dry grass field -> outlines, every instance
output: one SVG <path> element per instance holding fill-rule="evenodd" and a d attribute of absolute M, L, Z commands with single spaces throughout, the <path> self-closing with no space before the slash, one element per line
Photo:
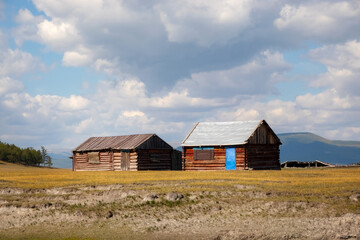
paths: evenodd
<path fill-rule="evenodd" d="M 0 162 L 0 239 L 185 239 L 360 239 L 360 168 L 287 169 L 279 171 L 208 171 L 192 172 L 170 171 L 122 172 L 72 172 L 72 170 L 28 167 Z"/>

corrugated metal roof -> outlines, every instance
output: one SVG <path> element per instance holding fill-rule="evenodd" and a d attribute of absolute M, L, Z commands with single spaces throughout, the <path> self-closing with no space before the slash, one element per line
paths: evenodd
<path fill-rule="evenodd" d="M 250 121 L 222 122 L 199 122 L 188 135 L 183 142 L 181 146 L 218 146 L 245 144 L 250 136 L 263 121 L 257 120 L 252 120 Z"/>
<path fill-rule="evenodd" d="M 116 150 L 125 149 L 134 149 L 143 143 L 151 137 L 155 135 L 156 134 L 138 134 L 134 135 L 117 136 L 105 137 L 91 137 L 84 142 L 72 151 L 97 151 L 107 149 L 118 149 Z"/>

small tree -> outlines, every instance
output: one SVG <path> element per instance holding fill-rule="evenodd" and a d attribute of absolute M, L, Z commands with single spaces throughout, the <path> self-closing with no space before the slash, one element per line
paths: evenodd
<path fill-rule="evenodd" d="M 51 157 L 47 154 L 47 151 L 44 146 L 41 146 L 41 150 L 40 153 L 41 151 L 42 164 L 45 166 L 51 167 L 52 165 L 52 161 Z"/>

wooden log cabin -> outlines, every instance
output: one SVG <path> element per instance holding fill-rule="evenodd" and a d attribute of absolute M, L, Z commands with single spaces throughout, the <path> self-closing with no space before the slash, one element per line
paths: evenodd
<path fill-rule="evenodd" d="M 197 123 L 186 137 L 182 143 L 183 154 L 182 159 L 183 170 L 248 170 L 267 169 L 280 170 L 280 152 L 279 147 L 281 144 L 280 140 L 270 127 L 265 120 L 257 121 L 216 122 L 203 122 Z"/>
<path fill-rule="evenodd" d="M 155 134 L 138 134 L 136 135 L 117 136 L 107 137 L 91 137 L 73 150 L 73 168 L 72 166 L 73 171 L 127 171 L 150 170 L 181 170 L 181 152 L 173 149 L 171 146 Z"/>

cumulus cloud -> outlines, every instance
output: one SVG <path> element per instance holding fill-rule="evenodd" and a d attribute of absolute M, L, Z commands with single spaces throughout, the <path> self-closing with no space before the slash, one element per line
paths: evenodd
<path fill-rule="evenodd" d="M 235 102 L 230 99 L 203 98 L 195 97 L 190 96 L 188 90 L 184 90 L 180 92 L 172 91 L 166 95 L 161 97 L 153 97 L 150 101 L 150 106 L 157 108 L 177 108 L 175 109 L 193 108 L 198 109 L 196 108 L 203 107 L 209 108 L 225 106 Z"/>
<path fill-rule="evenodd" d="M 298 104 L 304 108 L 315 109 L 325 109 L 329 110 L 334 109 L 350 109 L 354 107 L 356 105 L 360 106 L 357 102 L 351 102 L 356 99 L 354 99 L 349 97 L 340 97 L 337 92 L 336 89 L 330 89 L 322 92 L 318 94 L 311 94 L 309 93 L 304 95 L 298 96 L 296 100 L 297 100 Z"/>
<path fill-rule="evenodd" d="M 8 42 L 7 36 L 1 31 L 1 28 L 0 31 L 0 49 L 6 49 Z"/>
<path fill-rule="evenodd" d="M 88 107 L 90 102 L 89 100 L 81 96 L 78 96 L 72 95 L 68 98 L 63 98 L 61 99 L 59 108 L 62 110 L 67 111 L 76 111 L 84 109 Z"/>
<path fill-rule="evenodd" d="M 68 51 L 64 53 L 63 60 L 63 64 L 66 66 L 71 66 L 76 67 L 81 66 L 85 66 L 91 63 L 92 57 L 92 52 L 87 49 L 81 49 L 78 51 Z"/>
<path fill-rule="evenodd" d="M 205 120 L 214 120 L 231 121 L 235 120 L 266 119 L 276 132 L 302 132 L 306 131 L 313 132 L 322 136 L 334 139 L 335 133 L 339 133 L 343 129 L 347 129 L 346 134 L 338 134 L 336 138 L 347 139 L 356 139 L 359 125 L 354 119 L 360 119 L 359 104 L 353 108 L 348 108 L 348 106 L 343 106 L 344 99 L 341 99 L 335 94 L 332 98 L 342 101 L 338 106 L 328 106 L 329 102 L 333 102 L 335 100 L 325 100 L 320 93 L 319 97 L 306 94 L 298 97 L 294 102 L 290 101 L 274 100 L 268 102 L 250 101 L 245 101 L 241 103 L 241 107 L 234 107 L 229 109 L 215 111 L 214 116 L 210 116 Z M 321 101 L 319 102 L 310 102 L 312 101 Z M 358 101 L 360 99 L 352 99 Z"/>
<path fill-rule="evenodd" d="M 349 26 L 345 29 L 354 28 L 359 21 L 356 2 L 316 3 L 310 1 L 297 4 L 293 1 L 284 7 L 284 1 L 273 1 L 269 3 L 245 0 L 239 1 L 165 1 L 159 0 L 143 2 L 125 1 L 60 1 L 35 0 L 34 3 L 38 10 L 43 12 L 46 17 L 40 16 L 34 17 L 27 9 L 19 13 L 19 25 L 16 29 L 32 26 L 31 33 L 17 35 L 18 41 L 25 40 L 30 36 L 53 50 L 64 52 L 63 62 L 64 66 L 90 66 L 115 78 L 120 75 L 135 76 L 142 80 L 151 91 L 171 90 L 179 79 L 187 79 L 194 74 L 235 68 L 266 49 L 285 49 L 308 37 L 297 34 L 293 37 L 289 37 L 288 30 L 297 29 L 305 25 L 300 18 L 304 12 L 312 16 L 321 11 L 325 16 L 329 15 L 340 26 Z M 348 31 L 344 34 L 333 34 L 331 35 L 347 37 L 355 31 Z M 29 24 L 20 19 L 30 19 Z M 340 9 L 342 13 L 336 13 L 334 9 Z M 327 7 L 331 8 L 327 13 Z M 297 28 L 290 25 L 295 24 Z"/>
<path fill-rule="evenodd" d="M 40 41 L 40 39 L 37 33 L 38 29 L 37 25 L 43 21 L 45 17 L 41 16 L 35 16 L 27 9 L 20 9 L 17 16 L 16 17 L 16 21 L 19 25 L 18 27 L 13 29 L 13 34 L 17 45 L 22 45 L 24 41 Z"/>
<path fill-rule="evenodd" d="M 256 1 L 147 1 L 75 1 L 33 0 L 41 15 L 35 16 L 28 9 L 21 9 L 16 16 L 17 25 L 11 33 L 19 47 L 26 41 L 40 42 L 46 49 L 63 54 L 62 63 L 65 67 L 88 67 L 106 75 L 97 83 L 83 81 L 84 94 L 70 92 L 67 96 L 44 94 L 30 95 L 18 79 L 33 69 L 42 69 L 42 64 L 37 58 L 21 50 L 5 50 L 0 52 L 0 94 L 1 126 L 7 126 L 1 135 L 8 139 L 24 135 L 23 139 L 46 140 L 50 145 L 72 148 L 90 136 L 116 135 L 147 132 L 154 132 L 166 135 L 170 141 L 181 141 L 195 121 L 211 121 L 266 119 L 276 131 L 312 131 L 328 136 L 340 136 L 344 138 L 358 136 L 359 126 L 354 119 L 359 119 L 359 38 L 360 18 L 358 1 L 274 1 L 267 3 Z M 304 93 L 288 101 L 279 99 L 271 100 L 278 96 L 277 84 L 288 80 L 292 66 L 284 60 L 282 51 L 289 50 L 311 41 L 321 46 L 304 56 L 327 67 L 326 73 L 315 76 L 309 82 L 309 88 L 317 87 L 317 93 Z"/>
<path fill-rule="evenodd" d="M 280 12 L 280 17 L 274 21 L 275 26 L 281 31 L 288 31 L 303 38 L 318 39 L 326 41 L 329 40 L 341 40 L 357 36 L 353 29 L 360 29 L 360 5 L 359 1 L 349 1 L 329 2 L 325 1 L 319 2 L 313 2 L 312 1 L 299 4 L 287 4 L 283 6 Z"/>
<path fill-rule="evenodd" d="M 277 52 L 265 51 L 248 63 L 226 70 L 213 71 L 197 73 L 192 74 L 190 79 L 184 79 L 176 84 L 175 89 L 187 89 L 192 96 L 210 97 L 214 98 L 219 97 L 229 97 L 239 95 L 243 95 L 245 96 L 274 93 L 276 92 L 274 85 L 278 82 L 285 80 L 283 75 L 291 69 L 291 65 L 285 62 L 282 55 Z"/>
<path fill-rule="evenodd" d="M 173 1 L 158 4 L 156 8 L 159 12 L 160 18 L 166 29 L 169 41 L 174 42 L 194 42 L 201 46 L 208 46 L 215 43 L 225 43 L 239 34 L 239 32 L 250 24 L 250 20 L 251 2 L 246 0 L 236 1 L 229 0 L 225 1 L 218 1 L 214 0 L 208 1 L 194 1 L 188 0 L 179 2 Z"/>
<path fill-rule="evenodd" d="M 239 45 L 239 39 L 233 39 L 252 24 L 251 15 L 254 8 L 264 11 L 257 2 L 243 1 L 186 1 L 181 3 L 164 1 L 160 0 L 147 2 L 121 1 L 52 1 L 37 0 L 33 2 L 38 10 L 43 12 L 47 16 L 34 16 L 27 10 L 20 11 L 18 15 L 19 25 L 13 32 L 18 42 L 29 40 L 41 42 L 51 49 L 57 51 L 64 52 L 63 62 L 64 66 L 84 66 L 89 65 L 108 74 L 116 77 L 120 74 L 133 75 L 143 80 L 152 91 L 162 88 L 171 89 L 178 79 L 184 78 L 195 72 L 207 72 L 215 66 L 226 64 L 227 68 L 234 67 L 256 52 L 260 48 L 253 44 L 254 48 L 245 48 Z M 227 44 L 238 45 L 240 51 L 232 51 Z M 255 36 L 244 34 L 246 42 L 251 41 Z M 173 25 L 183 30 L 170 30 L 169 25 Z M 27 34 L 21 34 L 23 28 L 27 30 Z M 29 23 L 23 20 L 27 18 L 31 21 Z M 212 47 L 212 51 L 207 50 Z"/>
<path fill-rule="evenodd" d="M 326 45 L 322 47 L 310 51 L 309 56 L 310 58 L 323 64 L 327 67 L 327 72 L 318 76 L 315 80 L 311 82 L 311 86 L 318 87 L 335 88 L 338 93 L 342 96 L 352 95 L 353 96 L 359 96 L 360 82 L 359 80 L 360 76 L 360 42 L 353 40 L 354 41 L 349 41 L 343 44 Z"/>
<path fill-rule="evenodd" d="M 8 77 L 0 77 L 0 96 L 4 94 L 15 92 L 20 91 L 18 90 L 23 90 L 24 86 L 23 85 L 20 81 L 15 80 Z"/>
<path fill-rule="evenodd" d="M 38 24 L 38 31 L 37 33 L 41 40 L 43 42 L 56 50 L 65 50 L 69 48 L 69 46 L 74 46 L 72 45 L 79 43 L 80 37 L 76 28 L 73 24 L 65 22 L 59 21 L 52 21 L 44 20 Z"/>
<path fill-rule="evenodd" d="M 19 76 L 27 72 L 35 71 L 38 70 L 42 71 L 46 68 L 44 64 L 37 57 L 33 57 L 30 53 L 24 52 L 18 49 L 12 50 L 13 49 L 8 49 L 1 52 L 0 53 L 0 76 Z"/>

